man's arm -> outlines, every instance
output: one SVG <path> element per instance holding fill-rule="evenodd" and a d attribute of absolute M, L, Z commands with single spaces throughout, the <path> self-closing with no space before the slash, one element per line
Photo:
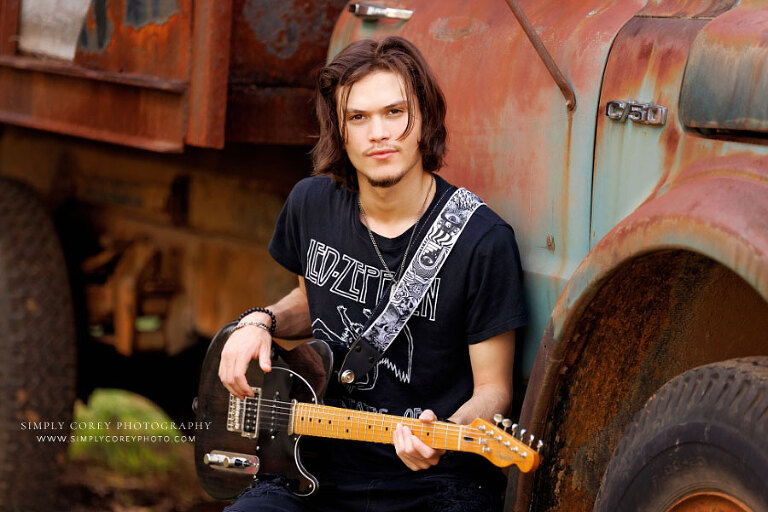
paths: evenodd
<path fill-rule="evenodd" d="M 224 386 L 233 394 L 241 398 L 254 395 L 245 377 L 246 370 L 253 359 L 258 359 L 262 370 L 266 372 L 271 371 L 271 350 L 272 338 L 267 331 L 257 326 L 250 325 L 239 329 L 230 336 L 222 350 L 218 374 Z M 306 338 L 311 335 L 311 324 L 305 285 L 303 277 L 299 276 L 297 287 L 276 303 L 268 307 L 273 313 L 277 320 L 275 336 L 284 339 L 295 339 Z M 271 322 L 270 316 L 262 312 L 254 312 L 244 318 L 241 322 L 252 321 L 259 322 L 269 326 Z M 297 344 L 280 344 L 285 348 L 294 348 Z"/>
<path fill-rule="evenodd" d="M 469 351 L 474 382 L 473 394 L 471 398 L 460 407 L 449 419 L 458 424 L 469 424 L 476 418 L 492 419 L 495 413 L 507 414 L 511 406 L 513 391 L 513 373 L 515 342 L 515 331 L 511 330 L 479 343 L 469 345 Z"/>
<path fill-rule="evenodd" d="M 513 381 L 512 376 L 515 345 L 515 331 L 512 330 L 469 346 L 469 352 L 474 382 L 473 395 L 448 419 L 458 424 L 468 424 L 478 417 L 490 420 L 495 413 L 506 414 L 511 406 L 512 399 Z M 410 470 L 426 469 L 436 464 L 445 451 L 433 449 L 414 436 L 408 428 L 402 425 L 398 425 L 394 438 L 396 452 Z M 429 423 L 437 419 L 432 410 L 426 410 L 418 417 L 422 422 Z"/>

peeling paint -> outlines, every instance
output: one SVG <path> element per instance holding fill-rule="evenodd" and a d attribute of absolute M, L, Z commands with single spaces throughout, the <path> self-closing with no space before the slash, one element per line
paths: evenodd
<path fill-rule="evenodd" d="M 282 59 L 287 59 L 293 56 L 299 48 L 299 44 L 301 27 L 297 21 L 291 19 L 275 4 L 253 0 L 249 0 L 244 4 L 243 11 L 253 32 L 270 44 L 266 45 L 266 51 Z"/>
<path fill-rule="evenodd" d="M 152 24 L 160 25 L 166 23 L 179 9 L 178 0 L 126 0 L 125 5 L 125 12 L 124 25 L 140 28 Z"/>
<path fill-rule="evenodd" d="M 107 4 L 108 0 L 93 0 L 92 7 L 92 17 L 86 19 L 80 34 L 78 46 L 85 51 L 102 53 L 109 44 L 114 33 L 114 25 L 107 15 Z"/>

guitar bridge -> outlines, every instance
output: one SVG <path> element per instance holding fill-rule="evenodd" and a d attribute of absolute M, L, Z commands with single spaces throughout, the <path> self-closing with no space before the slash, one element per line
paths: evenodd
<path fill-rule="evenodd" d="M 261 389 L 253 386 L 255 396 L 242 399 L 230 394 L 227 422 L 227 430 L 233 432 L 240 433 L 244 437 L 255 439 L 258 437 Z"/>

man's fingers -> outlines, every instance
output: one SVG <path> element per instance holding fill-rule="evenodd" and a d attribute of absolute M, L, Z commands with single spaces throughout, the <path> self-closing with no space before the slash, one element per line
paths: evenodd
<path fill-rule="evenodd" d="M 419 420 L 425 423 L 430 423 L 436 421 L 437 421 L 437 417 L 433 411 L 429 409 L 425 409 L 421 414 L 420 413 Z"/>
<path fill-rule="evenodd" d="M 412 448 L 417 452 L 426 460 L 430 460 L 436 455 L 436 451 L 413 436 Z"/>
<path fill-rule="evenodd" d="M 245 374 L 252 358 L 247 355 L 241 355 L 241 356 L 234 362 L 233 367 L 234 368 L 233 375 L 234 383 L 233 387 L 238 391 L 237 395 L 241 397 L 244 396 L 254 396 L 254 394 L 246 379 Z"/>
<path fill-rule="evenodd" d="M 413 435 L 409 428 L 401 424 L 398 424 L 393 435 L 393 443 L 398 456 L 408 468 L 414 471 L 426 469 L 436 464 L 444 452 L 435 450 L 430 447 Z"/>
<path fill-rule="evenodd" d="M 271 348 L 270 344 L 262 342 L 258 354 L 259 362 L 261 369 L 265 372 L 271 372 Z"/>

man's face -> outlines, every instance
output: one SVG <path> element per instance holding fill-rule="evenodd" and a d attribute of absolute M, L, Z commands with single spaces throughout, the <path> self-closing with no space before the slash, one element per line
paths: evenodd
<path fill-rule="evenodd" d="M 411 105 L 414 114 L 412 130 L 406 137 L 398 140 L 405 131 L 408 121 L 408 108 L 404 84 L 399 75 L 388 71 L 375 71 L 365 76 L 351 86 L 347 104 L 347 116 L 342 121 L 346 123 L 346 135 L 345 148 L 348 156 L 358 175 L 358 181 L 367 180 L 370 185 L 376 187 L 389 187 L 395 185 L 410 172 L 422 172 L 422 159 L 418 147 L 421 131 L 421 121 L 417 104 Z M 338 97 L 343 97 L 340 91 Z"/>

